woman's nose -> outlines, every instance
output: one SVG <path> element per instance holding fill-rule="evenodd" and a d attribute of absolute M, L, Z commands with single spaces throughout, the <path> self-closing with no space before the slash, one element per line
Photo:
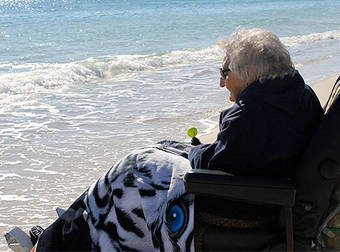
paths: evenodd
<path fill-rule="evenodd" d="M 226 79 L 224 79 L 220 77 L 220 87 L 225 87 L 225 85 Z"/>

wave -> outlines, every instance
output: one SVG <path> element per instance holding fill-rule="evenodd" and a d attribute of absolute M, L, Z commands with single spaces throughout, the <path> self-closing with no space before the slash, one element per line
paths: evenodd
<path fill-rule="evenodd" d="M 71 85 L 85 83 L 102 79 L 108 79 L 123 75 L 128 74 L 146 71 L 156 71 L 167 67 L 203 63 L 213 60 L 220 61 L 222 52 L 217 45 L 204 48 L 176 50 L 162 53 L 142 55 L 116 55 L 86 59 L 81 61 L 66 63 L 30 63 L 22 64 L 0 63 L 0 99 L 9 95 L 35 93 L 41 91 L 62 89 Z M 281 38 L 282 41 L 289 49 L 316 42 L 333 40 L 335 39 L 340 40 L 340 30 L 334 30 L 321 33 L 315 33 Z"/>
<path fill-rule="evenodd" d="M 283 43 L 289 48 L 291 47 L 294 48 L 303 45 L 320 41 L 339 40 L 340 40 L 340 30 L 331 30 L 333 31 L 329 31 L 318 33 L 314 33 L 310 34 L 293 36 L 289 37 L 282 37 L 280 38 Z"/>
<path fill-rule="evenodd" d="M 93 81 L 107 78 L 107 79 L 124 74 L 145 71 L 154 71 L 166 67 L 190 64 L 218 59 L 221 55 L 221 52 L 217 45 L 211 47 L 196 49 L 186 49 L 167 52 L 158 54 L 140 55 L 125 55 L 109 56 L 97 58 L 89 58 L 81 61 L 66 63 L 38 63 L 16 64 L 5 63 L 0 65 L 0 95 L 9 94 L 26 94 L 38 92 L 39 90 L 58 89 L 80 83 L 86 83 Z"/>

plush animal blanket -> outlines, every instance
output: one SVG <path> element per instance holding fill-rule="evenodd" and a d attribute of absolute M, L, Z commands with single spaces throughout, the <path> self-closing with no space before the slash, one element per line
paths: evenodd
<path fill-rule="evenodd" d="M 42 233 L 36 247 L 36 251 L 66 250 L 99 251 L 194 251 L 193 237 L 194 215 L 194 196 L 185 192 L 183 177 L 191 167 L 187 158 L 188 151 L 191 149 L 191 145 L 168 141 L 164 141 L 152 146 L 134 151 L 125 157 L 110 169 L 105 175 L 100 178 L 58 219 Z"/>

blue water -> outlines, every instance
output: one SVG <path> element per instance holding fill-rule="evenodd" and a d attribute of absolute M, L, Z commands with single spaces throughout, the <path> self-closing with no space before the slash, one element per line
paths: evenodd
<path fill-rule="evenodd" d="M 82 1 L 6 0 L 0 3 L 0 26 L 2 38 L 1 48 L 2 56 L 1 61 L 14 63 L 39 62 L 67 62 L 101 56 L 129 54 L 146 54 L 159 53 L 186 48 L 194 48 L 207 47 L 215 44 L 218 38 L 224 36 L 229 36 L 236 27 L 254 27 L 259 26 L 272 31 L 281 36 L 293 36 L 340 29 L 337 19 L 339 12 L 339 1 L 318 1 L 308 0 L 304 1 L 234 0 L 224 0 L 169 1 L 163 0 L 153 1 L 149 0 L 121 1 Z"/>
<path fill-rule="evenodd" d="M 317 0 L 141 0 L 71 1 L 67 0 L 0 0 L 0 201 L 0 232 L 4 232 L 15 224 L 26 228 L 39 223 L 46 225 L 54 219 L 53 207 L 67 205 L 114 162 L 134 148 L 165 139 L 186 140 L 186 128 L 193 125 L 197 126 L 201 134 L 216 126 L 216 115 L 228 105 L 226 91 L 218 88 L 219 71 L 222 55 L 216 43 L 221 37 L 229 37 L 236 28 L 261 27 L 277 34 L 289 50 L 296 66 L 308 83 L 313 84 L 329 76 L 339 74 L 340 57 L 340 1 Z"/>

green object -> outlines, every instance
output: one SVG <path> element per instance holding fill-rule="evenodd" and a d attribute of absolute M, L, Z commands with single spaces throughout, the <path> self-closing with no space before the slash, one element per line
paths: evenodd
<path fill-rule="evenodd" d="M 340 228 L 338 227 L 327 227 L 328 230 L 339 232 L 340 230 Z"/>
<path fill-rule="evenodd" d="M 193 127 L 192 127 L 188 129 L 187 132 L 188 136 L 192 138 L 196 136 L 198 131 L 197 128 Z"/>

